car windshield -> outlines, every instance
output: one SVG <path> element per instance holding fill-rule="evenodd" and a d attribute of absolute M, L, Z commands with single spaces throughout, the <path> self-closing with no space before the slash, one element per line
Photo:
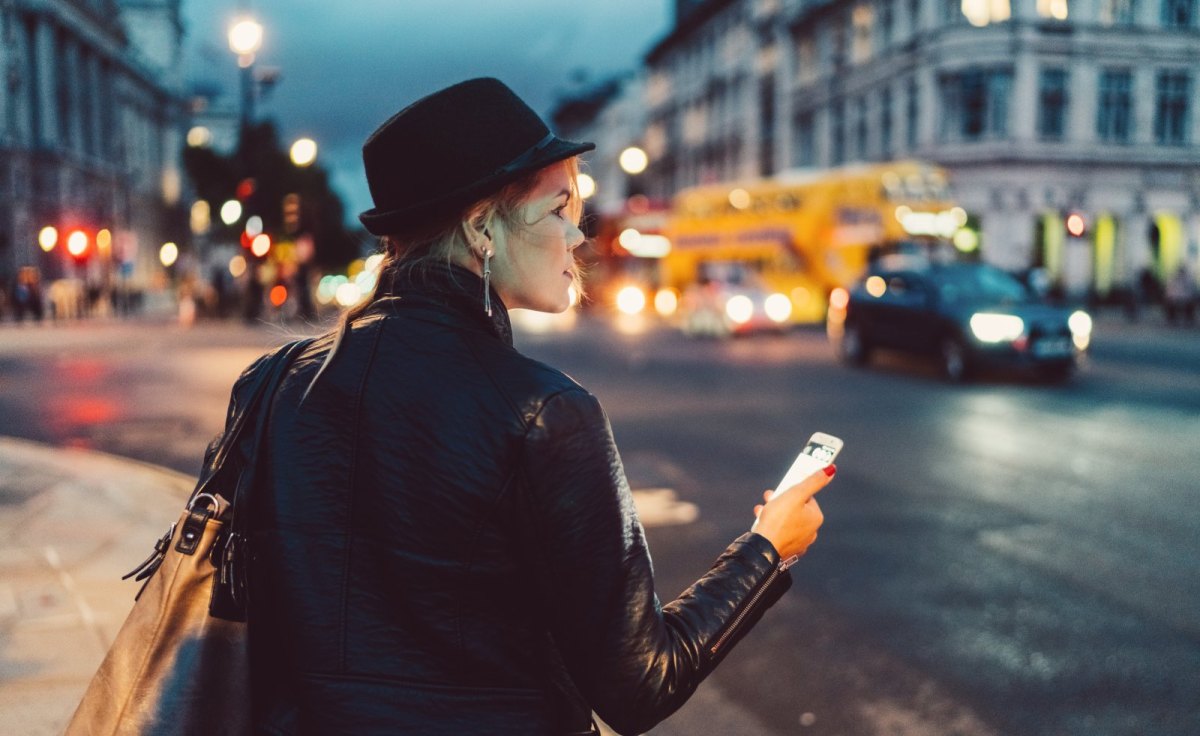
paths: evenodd
<path fill-rule="evenodd" d="M 980 301 L 1017 302 L 1029 299 L 1028 289 L 1017 279 L 1004 271 L 985 265 L 949 267 L 941 270 L 936 281 L 939 294 L 944 302 Z"/>

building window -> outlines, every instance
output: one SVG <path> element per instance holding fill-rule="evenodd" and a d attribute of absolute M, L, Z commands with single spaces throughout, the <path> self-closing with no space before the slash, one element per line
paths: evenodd
<path fill-rule="evenodd" d="M 886 48 L 890 46 L 893 40 L 894 28 L 894 0 L 881 0 L 879 6 L 879 20 L 878 24 L 879 32 L 879 42 L 880 48 Z"/>
<path fill-rule="evenodd" d="M 1041 73 L 1039 88 L 1038 134 L 1044 139 L 1061 140 L 1065 134 L 1067 106 L 1067 72 L 1062 69 L 1044 69 Z"/>
<path fill-rule="evenodd" d="M 1156 93 L 1155 138 L 1157 143 L 1169 145 L 1185 144 L 1187 140 L 1188 108 L 1190 79 L 1187 71 L 1160 71 L 1157 77 Z"/>
<path fill-rule="evenodd" d="M 1165 27 L 1172 28 L 1190 28 L 1193 24 L 1195 12 L 1195 0 L 1162 0 L 1162 22 Z"/>
<path fill-rule="evenodd" d="M 1121 25 L 1133 25 L 1135 17 L 1135 0 L 1101 0 L 1100 6 L 1099 17 L 1101 24 L 1106 26 Z"/>
<path fill-rule="evenodd" d="M 1123 143 L 1129 142 L 1131 135 L 1132 109 L 1132 73 L 1127 70 L 1105 70 L 1100 75 L 1097 126 L 1097 134 L 1101 141 Z"/>
<path fill-rule="evenodd" d="M 839 100 L 833 104 L 830 112 L 831 118 L 830 128 L 831 132 L 831 163 L 836 166 L 845 162 L 845 100 Z"/>
<path fill-rule="evenodd" d="M 817 56 L 817 48 L 812 36 L 808 35 L 798 41 L 796 47 L 796 54 L 797 76 L 800 82 L 805 84 L 813 82 L 818 78 L 819 64 Z"/>
<path fill-rule="evenodd" d="M 868 159 L 868 125 L 867 102 L 865 97 L 860 97 L 855 105 L 856 111 L 855 134 L 856 156 L 858 160 L 864 160 Z"/>
<path fill-rule="evenodd" d="M 1058 20 L 1066 20 L 1068 17 L 1068 0 L 1037 0 L 1037 13 L 1040 17 Z"/>
<path fill-rule="evenodd" d="M 874 11 L 870 5 L 863 3 L 854 8 L 851 15 L 852 31 L 852 45 L 851 50 L 852 60 L 855 64 L 860 64 L 870 59 L 873 53 L 872 44 L 872 34 L 874 19 Z"/>
<path fill-rule="evenodd" d="M 1011 16 L 1011 9 L 1010 0 L 961 0 L 961 13 L 973 26 L 982 27 L 990 24 L 1009 20 Z"/>
<path fill-rule="evenodd" d="M 68 149 L 73 146 L 73 120 L 76 113 L 74 109 L 74 96 L 71 89 L 71 82 L 74 78 L 74 69 L 69 68 L 74 57 L 68 47 L 68 42 L 66 34 L 59 31 L 55 38 L 55 56 L 53 70 L 58 121 L 58 143 L 61 148 Z"/>
<path fill-rule="evenodd" d="M 943 139 L 970 141 L 1002 138 L 1007 134 L 1009 110 L 1008 105 L 1012 76 L 1011 70 L 981 70 L 977 69 L 942 77 L 943 99 L 946 113 L 943 119 Z"/>
<path fill-rule="evenodd" d="M 907 90 L 906 119 L 906 143 L 908 151 L 913 151 L 918 147 L 919 139 L 919 104 L 918 87 L 916 81 L 912 79 L 909 83 Z"/>
<path fill-rule="evenodd" d="M 966 17 L 964 13 L 964 4 L 963 0 L 941 0 L 942 4 L 942 15 L 946 23 L 951 24 L 955 24 L 963 22 Z"/>
<path fill-rule="evenodd" d="M 920 15 L 921 11 L 921 0 L 908 0 L 908 10 L 911 35 L 915 35 L 921 28 L 922 24 Z"/>
<path fill-rule="evenodd" d="M 759 81 L 759 126 L 760 132 L 759 175 L 764 177 L 772 175 L 775 170 L 774 152 L 775 136 L 775 79 L 773 75 L 766 75 Z"/>
<path fill-rule="evenodd" d="M 815 166 L 815 142 L 813 113 L 802 113 L 796 120 L 796 142 L 794 158 L 794 164 L 799 167 L 810 167 Z"/>
<path fill-rule="evenodd" d="M 827 47 L 829 51 L 830 66 L 834 68 L 840 68 L 846 63 L 849 43 L 847 37 L 850 30 L 850 24 L 843 15 L 834 15 L 830 21 L 831 28 L 828 37 Z"/>
<path fill-rule="evenodd" d="M 44 143 L 46 134 L 42 126 L 41 106 L 42 108 L 41 91 L 37 83 L 38 75 L 44 72 L 39 63 L 39 55 L 37 51 L 37 27 L 35 19 L 29 18 L 25 20 L 26 41 L 25 45 L 27 78 L 23 88 L 26 95 L 30 141 L 35 147 Z"/>
<path fill-rule="evenodd" d="M 892 156 L 892 136 L 893 132 L 892 97 L 890 88 L 885 88 L 880 97 L 880 131 L 881 157 L 889 160 Z"/>

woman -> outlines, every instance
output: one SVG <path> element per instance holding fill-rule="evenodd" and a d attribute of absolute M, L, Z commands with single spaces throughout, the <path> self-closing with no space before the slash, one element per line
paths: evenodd
<path fill-rule="evenodd" d="M 271 405 L 266 481 L 254 496 L 250 617 L 257 728 L 263 733 L 514 734 L 593 733 L 592 710 L 621 733 L 641 733 L 677 709 L 791 582 L 780 561 L 805 552 L 823 519 L 812 495 L 829 480 L 822 473 L 762 507 L 757 532 L 740 536 L 692 589 L 662 608 L 654 593 L 650 557 L 605 415 L 594 397 L 561 373 L 513 350 L 507 309 L 563 312 L 579 275 L 572 253 L 582 243 L 575 157 L 593 146 L 556 139 L 532 110 L 497 79 L 476 79 L 444 89 L 407 107 L 381 126 L 363 146 L 368 181 L 376 207 L 360 216 L 368 230 L 383 238 L 387 254 L 375 296 L 296 361 Z"/>

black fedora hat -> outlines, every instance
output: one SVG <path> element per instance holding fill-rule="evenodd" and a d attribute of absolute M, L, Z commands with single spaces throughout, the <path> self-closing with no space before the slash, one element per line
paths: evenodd
<path fill-rule="evenodd" d="M 358 217 L 371 234 L 386 235 L 454 215 L 526 174 L 594 148 L 593 144 L 562 140 L 553 135 L 536 113 L 507 86 L 492 77 L 464 81 L 424 97 L 401 110 L 374 131 L 363 146 L 363 160 L 374 207 Z"/>

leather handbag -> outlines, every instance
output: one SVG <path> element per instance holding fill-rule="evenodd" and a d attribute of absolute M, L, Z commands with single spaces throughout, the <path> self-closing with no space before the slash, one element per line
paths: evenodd
<path fill-rule="evenodd" d="M 144 582 L 131 610 L 67 726 L 66 735 L 249 734 L 252 728 L 244 572 L 247 505 L 267 422 L 266 398 L 273 396 L 289 364 L 313 339 L 304 339 L 281 347 L 247 372 L 249 397 L 241 407 L 235 390 L 225 433 L 208 449 L 205 468 L 181 516 L 157 542 L 151 556 L 127 576 Z"/>

